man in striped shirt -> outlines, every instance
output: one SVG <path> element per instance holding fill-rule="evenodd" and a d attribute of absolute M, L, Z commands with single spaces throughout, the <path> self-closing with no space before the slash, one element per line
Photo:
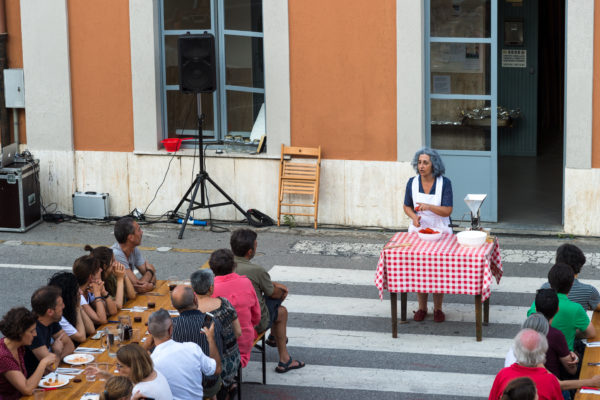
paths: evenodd
<path fill-rule="evenodd" d="M 178 342 L 193 342 L 199 345 L 206 356 L 211 354 L 208 341 L 202 329 L 204 322 L 205 314 L 197 309 L 197 299 L 191 287 L 181 285 L 174 288 L 171 295 L 171 300 L 174 307 L 180 313 L 179 317 L 173 319 L 173 332 L 172 339 Z M 220 389 L 222 383 L 220 373 L 212 376 L 204 376 L 203 380 L 204 396 L 209 398 L 215 395 Z M 221 325 L 219 321 L 214 319 L 214 337 L 220 359 L 222 355 L 223 344 L 221 332 Z"/>
<path fill-rule="evenodd" d="M 572 286 L 568 294 L 568 299 L 581 305 L 585 310 L 600 311 L 600 293 L 594 286 L 580 282 L 578 276 L 587 259 L 581 249 L 574 245 L 567 243 L 562 245 L 557 249 L 556 258 L 556 263 L 564 263 L 570 266 L 574 272 L 575 278 Z M 542 285 L 543 289 L 549 288 L 550 284 L 547 282 Z"/>

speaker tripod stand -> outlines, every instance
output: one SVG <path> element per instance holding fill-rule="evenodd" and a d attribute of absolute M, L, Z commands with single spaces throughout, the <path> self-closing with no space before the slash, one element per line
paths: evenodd
<path fill-rule="evenodd" d="M 194 180 L 174 210 L 172 215 L 177 215 L 179 210 L 185 202 L 189 202 L 185 218 L 183 219 L 182 226 L 179 233 L 178 238 L 182 239 L 189 218 L 192 211 L 198 209 L 206 209 L 228 205 L 233 205 L 247 218 L 247 213 L 214 181 L 210 177 L 204 166 L 203 141 L 203 134 L 202 130 L 204 119 L 204 115 L 201 109 L 201 94 L 197 93 L 198 115 L 198 130 L 199 134 L 198 145 L 198 153 L 200 169 Z M 211 184 L 215 189 L 225 197 L 229 201 L 213 204 L 209 204 L 207 200 L 207 182 Z M 195 200 L 199 190 L 200 192 L 200 202 Z M 187 198 L 191 192 L 191 197 Z"/>

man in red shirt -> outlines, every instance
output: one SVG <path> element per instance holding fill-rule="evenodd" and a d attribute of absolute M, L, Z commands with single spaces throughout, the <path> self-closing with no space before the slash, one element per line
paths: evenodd
<path fill-rule="evenodd" d="M 563 398 L 558 379 L 544 368 L 545 357 L 548 347 L 548 343 L 545 336 L 532 329 L 524 329 L 519 332 L 515 338 L 514 351 L 517 362 L 510 366 L 502 369 L 497 375 L 495 379 L 489 396 L 489 400 L 499 400 L 505 388 L 510 381 L 519 377 L 526 376 L 532 379 L 536 386 L 540 400 L 551 400 Z"/>

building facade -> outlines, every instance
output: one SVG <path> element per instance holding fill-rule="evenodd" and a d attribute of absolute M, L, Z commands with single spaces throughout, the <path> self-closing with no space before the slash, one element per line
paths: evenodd
<path fill-rule="evenodd" d="M 161 139 L 195 131 L 196 97 L 178 93 L 176 39 L 181 34 L 208 31 L 217 37 L 218 91 L 201 97 L 207 143 L 233 136 L 267 135 L 267 152 L 256 155 L 208 145 L 205 162 L 210 176 L 242 206 L 276 216 L 280 144 L 323 148 L 318 222 L 325 224 L 405 228 L 409 221 L 401 210 L 407 180 L 415 174 L 410 164 L 415 151 L 427 144 L 440 150 L 454 188 L 455 220 L 462 220 L 467 209 L 461 201 L 467 193 L 488 193 L 481 213 L 485 220 L 503 222 L 517 217 L 511 210 L 549 208 L 548 215 L 521 222 L 534 225 L 562 225 L 567 234 L 600 235 L 600 28 L 600 1 L 470 0 L 379 0 L 373 3 L 359 0 L 6 0 L 9 68 L 23 68 L 25 84 L 25 109 L 20 112 L 19 136 L 22 149 L 27 147 L 40 162 L 43 204 L 55 203 L 61 212 L 72 212 L 71 195 L 76 191 L 109 192 L 111 215 L 125 215 L 135 208 L 157 216 L 175 208 L 199 168 L 193 145 L 171 155 L 161 145 Z M 232 206 L 213 208 L 212 218 L 234 220 L 242 217 Z M 497 108 L 518 112 L 507 119 Z M 546 40 L 550 32 L 560 32 L 558 40 Z M 210 189 L 209 201 L 218 202 L 220 197 Z M 197 210 L 195 218 L 208 218 L 208 212 Z"/>

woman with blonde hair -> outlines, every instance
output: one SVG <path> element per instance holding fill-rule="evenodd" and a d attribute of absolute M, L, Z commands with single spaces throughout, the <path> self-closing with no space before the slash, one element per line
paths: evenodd
<path fill-rule="evenodd" d="M 131 396 L 133 387 L 133 383 L 127 378 L 123 376 L 112 376 L 106 383 L 104 392 L 100 396 L 100 400 L 129 400 Z"/>
<path fill-rule="evenodd" d="M 134 396 L 139 392 L 145 397 L 151 398 L 157 400 L 172 400 L 172 394 L 168 382 L 164 376 L 153 368 L 153 363 L 149 353 L 138 344 L 129 344 L 120 348 L 117 352 L 117 365 L 120 375 L 128 377 L 134 383 L 133 392 Z"/>
<path fill-rule="evenodd" d="M 153 368 L 153 363 L 149 353 L 138 344 L 129 344 L 120 348 L 117 352 L 116 357 L 119 374 L 129 379 L 134 385 L 132 391 L 134 399 L 143 398 L 151 398 L 155 400 L 172 400 L 173 398 L 168 382 L 164 376 Z M 113 377 L 109 372 L 101 371 L 95 367 L 87 367 L 84 372 L 85 374 L 96 375 L 102 375 L 108 378 Z"/>

